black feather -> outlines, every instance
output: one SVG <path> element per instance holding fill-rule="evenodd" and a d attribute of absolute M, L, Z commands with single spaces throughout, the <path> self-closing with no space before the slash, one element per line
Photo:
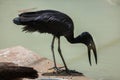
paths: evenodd
<path fill-rule="evenodd" d="M 24 25 L 23 31 L 29 32 L 33 32 L 37 31 L 41 33 L 49 33 L 53 35 L 54 36 L 51 44 L 51 50 L 53 54 L 54 65 L 57 71 L 58 69 L 56 65 L 56 61 L 54 53 L 54 45 L 55 37 L 59 38 L 58 39 L 58 51 L 60 55 L 62 60 L 65 67 L 65 70 L 67 73 L 70 72 L 69 69 L 68 69 L 62 54 L 61 52 L 60 45 L 60 36 L 64 36 L 69 42 L 73 44 L 77 43 L 81 43 L 85 44 L 88 48 L 88 55 L 90 59 L 89 60 L 89 61 L 91 65 L 90 50 L 94 50 L 93 51 L 95 58 L 96 64 L 97 62 L 97 54 L 95 45 L 92 37 L 88 32 L 84 32 L 80 35 L 75 38 L 74 35 L 74 25 L 72 19 L 67 15 L 61 12 L 54 10 L 40 10 L 42 11 L 30 12 L 26 12 L 19 15 L 20 16 L 16 18 L 12 21 L 16 24 L 19 25 Z"/>

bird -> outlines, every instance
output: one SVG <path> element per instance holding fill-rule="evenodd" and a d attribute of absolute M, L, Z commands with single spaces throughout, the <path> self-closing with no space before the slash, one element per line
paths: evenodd
<path fill-rule="evenodd" d="M 23 29 L 23 31 L 28 32 L 36 32 L 52 34 L 53 36 L 52 42 L 51 45 L 51 49 L 53 57 L 54 65 L 54 67 L 52 67 L 58 71 L 61 69 L 59 68 L 58 68 L 56 64 L 56 60 L 54 50 L 54 44 L 56 37 L 58 40 L 58 51 L 64 65 L 65 71 L 65 72 L 70 73 L 68 72 L 72 72 L 67 66 L 61 50 L 60 41 L 60 37 L 63 36 L 67 39 L 68 42 L 72 44 L 76 44 L 81 43 L 87 46 L 88 52 L 89 64 L 92 65 L 91 62 L 91 51 L 93 51 L 96 64 L 97 64 L 97 55 L 96 46 L 92 36 L 89 32 L 83 32 L 79 35 L 76 37 L 74 37 L 74 24 L 72 19 L 71 18 L 71 17 L 64 13 L 60 11 L 56 10 L 55 10 L 45 9 L 47 10 L 42 10 L 30 12 L 24 12 L 20 14 L 16 17 L 13 19 L 13 23 L 17 25 L 21 25 L 24 26 Z"/>
<path fill-rule="evenodd" d="M 0 80 L 22 80 L 24 78 L 34 79 L 38 77 L 38 72 L 34 69 L 31 67 L 19 66 L 13 63 L 9 62 L 0 62 Z"/>

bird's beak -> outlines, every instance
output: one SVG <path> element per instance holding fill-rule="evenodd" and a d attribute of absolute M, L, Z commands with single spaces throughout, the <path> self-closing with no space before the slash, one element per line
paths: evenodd
<path fill-rule="evenodd" d="M 91 62 L 91 51 L 93 51 L 94 56 L 96 64 L 97 64 L 97 53 L 95 44 L 93 40 L 94 39 L 92 39 L 87 47 L 88 47 L 88 57 L 90 65 L 92 65 Z"/>
<path fill-rule="evenodd" d="M 93 39 L 90 33 L 86 32 L 83 32 L 81 35 L 82 41 L 81 42 L 83 43 L 87 46 L 88 50 L 88 57 L 90 65 L 92 65 L 91 62 L 91 51 L 93 51 L 94 56 L 96 64 L 97 64 L 97 53 L 95 44 Z"/>

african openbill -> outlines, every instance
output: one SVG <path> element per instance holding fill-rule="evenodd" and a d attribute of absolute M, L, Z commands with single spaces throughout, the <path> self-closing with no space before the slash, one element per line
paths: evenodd
<path fill-rule="evenodd" d="M 23 31 L 29 32 L 33 32 L 37 31 L 41 33 L 49 33 L 53 35 L 53 37 L 51 45 L 51 49 L 53 54 L 54 66 L 55 69 L 59 70 L 57 66 L 56 67 L 56 63 L 54 51 L 54 44 L 55 38 L 58 38 L 58 51 L 60 55 L 64 65 L 66 73 L 70 71 L 67 66 L 63 57 L 60 46 L 60 37 L 63 36 L 67 39 L 67 41 L 73 44 L 78 43 L 82 43 L 86 45 L 88 49 L 88 55 L 90 66 L 91 64 L 91 55 L 90 51 L 93 50 L 94 55 L 96 63 L 97 65 L 97 55 L 96 48 L 92 37 L 89 32 L 84 32 L 80 35 L 75 38 L 74 37 L 74 25 L 72 19 L 67 15 L 61 12 L 54 10 L 40 10 L 42 11 L 30 12 L 25 12 L 18 15 L 20 16 L 15 18 L 14 17 L 13 22 L 18 25 L 23 25 L 26 27 L 23 27 Z"/>

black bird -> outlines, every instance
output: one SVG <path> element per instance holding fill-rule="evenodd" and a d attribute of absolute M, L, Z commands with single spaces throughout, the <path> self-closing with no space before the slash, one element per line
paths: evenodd
<path fill-rule="evenodd" d="M 13 21 L 15 24 L 19 25 L 23 25 L 26 27 L 23 27 L 23 31 L 29 32 L 33 32 L 37 31 L 41 33 L 49 33 L 53 35 L 53 37 L 51 45 L 51 49 L 53 54 L 54 64 L 54 68 L 58 70 L 59 70 L 57 66 L 56 67 L 56 62 L 54 52 L 54 44 L 55 38 L 58 38 L 58 51 L 62 59 L 65 69 L 66 72 L 69 72 L 70 71 L 67 66 L 63 57 L 60 46 L 60 37 L 63 36 L 67 39 L 67 41 L 73 44 L 78 43 L 82 43 L 86 45 L 88 49 L 88 55 L 90 66 L 91 64 L 91 55 L 90 51 L 93 50 L 94 55 L 96 64 L 97 64 L 97 55 L 96 48 L 92 37 L 89 32 L 84 32 L 80 35 L 75 38 L 74 37 L 74 25 L 72 19 L 67 15 L 61 12 L 54 10 L 39 10 L 41 11 L 31 12 L 25 12 L 20 14 L 19 17 L 14 18 Z"/>
<path fill-rule="evenodd" d="M 13 63 L 2 62 L 1 64 L 0 62 L 0 80 L 22 80 L 22 78 L 25 78 L 34 79 L 38 77 L 38 72 L 34 69 L 31 67 L 18 66 Z"/>

